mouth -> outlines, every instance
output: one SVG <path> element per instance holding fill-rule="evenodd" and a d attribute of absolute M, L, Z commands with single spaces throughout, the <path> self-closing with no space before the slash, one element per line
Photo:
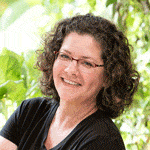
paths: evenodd
<path fill-rule="evenodd" d="M 68 80 L 63 78 L 61 78 L 63 82 L 67 83 L 68 84 L 77 86 L 81 86 L 82 85 L 73 81 Z"/>

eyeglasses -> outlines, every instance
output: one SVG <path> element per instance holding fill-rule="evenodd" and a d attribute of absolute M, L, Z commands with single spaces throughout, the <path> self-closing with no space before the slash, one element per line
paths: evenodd
<path fill-rule="evenodd" d="M 98 67 L 102 67 L 105 65 L 99 65 L 95 64 L 92 60 L 86 59 L 76 59 L 71 56 L 68 54 L 61 52 L 54 51 L 56 52 L 54 52 L 55 56 L 55 59 L 60 60 L 66 64 L 67 65 L 69 64 L 67 63 L 73 62 L 71 61 L 76 60 L 81 70 L 87 72 L 93 68 Z"/>

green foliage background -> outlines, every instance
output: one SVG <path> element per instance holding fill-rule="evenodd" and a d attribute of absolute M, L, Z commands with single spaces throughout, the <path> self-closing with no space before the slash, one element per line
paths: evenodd
<path fill-rule="evenodd" d="M 74 10 L 80 10 L 84 14 L 90 12 L 101 16 L 111 20 L 118 25 L 118 26 L 127 36 L 131 45 L 133 46 L 134 50 L 132 53 L 133 61 L 136 65 L 135 67 L 137 68 L 141 76 L 139 88 L 134 98 L 135 100 L 129 110 L 119 117 L 117 119 L 113 120 L 117 126 L 120 130 L 127 150 L 141 150 L 150 149 L 150 93 L 150 26 L 150 0 L 83 0 L 82 3 L 76 0 L 0 0 L 0 31 L 4 31 L 27 11 L 37 5 L 43 6 L 46 10 L 44 15 L 48 15 L 51 19 L 49 23 L 44 26 L 39 28 L 38 33 L 40 35 L 47 31 L 47 28 L 53 27 L 54 23 L 61 19 L 65 17 L 63 10 L 67 11 L 67 16 L 71 16 L 78 12 Z M 4 125 L 9 116 L 24 99 L 35 97 L 42 96 L 42 95 L 38 87 L 38 81 L 40 74 L 39 70 L 33 68 L 36 58 L 36 53 L 32 50 L 27 53 L 23 53 L 20 55 L 14 52 L 9 49 L 4 48 L 0 54 L 0 117 L 3 118 L 0 122 L 0 129 Z M 6 14 L 5 12 L 11 8 L 12 12 L 9 16 L 5 16 Z M 67 6 L 71 5 L 71 9 L 67 10 Z"/>

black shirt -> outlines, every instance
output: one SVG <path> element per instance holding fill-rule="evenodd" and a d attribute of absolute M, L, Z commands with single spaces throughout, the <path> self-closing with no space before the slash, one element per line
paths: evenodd
<path fill-rule="evenodd" d="M 57 109 L 59 107 L 59 103 L 53 100 L 50 101 L 46 99 L 42 98 L 34 98 L 27 100 L 23 101 L 22 103 L 10 117 L 1 131 L 0 134 L 2 136 L 14 143 L 18 146 L 18 150 L 46 150 L 44 143 L 46 139 L 50 125 Z M 106 117 L 102 111 L 99 110 L 94 113 L 86 118 L 78 124 L 68 136 L 56 146 L 50 150 L 125 150 L 124 144 L 119 131 L 115 125 L 110 118 Z"/>

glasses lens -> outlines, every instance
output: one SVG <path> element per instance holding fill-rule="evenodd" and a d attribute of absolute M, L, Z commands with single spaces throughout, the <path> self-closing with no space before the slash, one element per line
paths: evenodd
<path fill-rule="evenodd" d="M 88 69 L 94 68 L 95 65 L 92 61 L 88 60 L 79 60 L 79 64 L 84 67 Z"/>
<path fill-rule="evenodd" d="M 88 73 L 92 72 L 95 67 L 95 63 L 90 60 L 82 59 L 77 59 L 79 60 L 74 59 L 67 54 L 66 53 L 58 52 L 56 53 L 55 54 L 55 59 L 57 59 L 61 60 L 64 65 L 68 66 L 69 64 L 70 62 L 71 64 L 72 59 L 77 61 L 78 65 L 78 69 L 83 72 Z"/>
<path fill-rule="evenodd" d="M 58 58 L 64 61 L 71 61 L 71 57 L 68 55 L 64 53 L 59 53 L 58 57 L 60 57 Z"/>
<path fill-rule="evenodd" d="M 88 60 L 84 60 L 82 59 L 78 61 L 78 65 L 79 69 L 83 72 L 88 73 L 92 72 L 94 67 L 94 63 Z"/>

